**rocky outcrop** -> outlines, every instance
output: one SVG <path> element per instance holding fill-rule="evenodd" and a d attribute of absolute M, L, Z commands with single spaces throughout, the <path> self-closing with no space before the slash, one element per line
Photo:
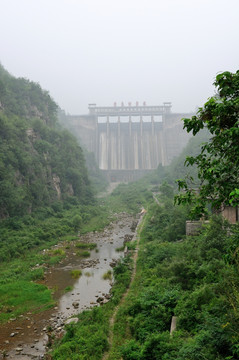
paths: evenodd
<path fill-rule="evenodd" d="M 57 193 L 57 197 L 59 201 L 61 198 L 61 191 L 60 184 L 60 180 L 59 176 L 58 176 L 55 174 L 54 173 L 52 178 L 53 180 L 53 184 L 55 189 Z"/>

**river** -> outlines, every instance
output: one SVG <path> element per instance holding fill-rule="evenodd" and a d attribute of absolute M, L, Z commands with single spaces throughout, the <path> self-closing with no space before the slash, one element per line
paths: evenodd
<path fill-rule="evenodd" d="M 15 319 L 0 327 L 0 349 L 2 352 L 0 359 L 4 359 L 4 352 L 8 359 L 17 359 L 21 360 L 38 359 L 43 359 L 46 352 L 46 346 L 49 339 L 47 333 L 50 326 L 53 329 L 56 336 L 62 336 L 64 333 L 64 324 L 73 316 L 84 310 L 108 301 L 110 297 L 110 290 L 113 280 L 104 280 L 103 275 L 114 266 L 115 261 L 123 256 L 123 252 L 115 249 L 122 247 L 125 240 L 133 237 L 135 229 L 132 225 L 134 222 L 134 218 L 126 213 L 117 214 L 117 220 L 113 222 L 101 232 L 89 233 L 80 237 L 80 242 L 97 243 L 97 248 L 90 252 L 90 256 L 86 259 L 79 258 L 76 253 L 74 243 L 67 247 L 66 256 L 62 262 L 46 272 L 43 283 L 54 290 L 54 298 L 56 302 L 56 306 L 52 309 L 39 314 L 27 313 Z M 71 275 L 71 270 L 82 270 L 82 275 L 77 279 L 73 279 Z M 66 249 L 66 244 L 62 243 L 57 246 Z M 65 292 L 64 290 L 71 285 L 71 291 Z"/>

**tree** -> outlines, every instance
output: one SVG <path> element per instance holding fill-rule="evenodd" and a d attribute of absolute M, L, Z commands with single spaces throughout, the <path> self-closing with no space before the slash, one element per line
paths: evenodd
<path fill-rule="evenodd" d="M 208 142 L 202 144 L 200 155 L 186 157 L 185 165 L 190 166 L 195 164 L 197 166 L 199 183 L 195 186 L 195 181 L 192 177 L 184 179 L 177 180 L 179 188 L 182 192 L 175 196 L 175 203 L 189 203 L 193 205 L 192 215 L 201 215 L 205 213 L 207 203 L 211 203 L 212 207 L 219 210 L 224 206 L 230 205 L 239 206 L 239 69 L 236 73 L 226 72 L 217 75 L 214 84 L 217 90 L 216 94 L 207 101 L 202 108 L 199 109 L 196 115 L 189 119 L 187 118 L 183 119 L 184 123 L 184 127 L 188 132 L 192 131 L 194 136 L 201 130 L 207 128 L 211 136 Z"/>

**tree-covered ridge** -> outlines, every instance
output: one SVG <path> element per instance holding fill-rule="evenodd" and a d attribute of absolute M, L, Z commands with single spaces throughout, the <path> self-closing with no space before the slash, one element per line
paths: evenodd
<path fill-rule="evenodd" d="M 33 117 L 39 118 L 49 125 L 53 125 L 56 121 L 56 112 L 58 107 L 57 105 L 50 96 L 48 92 L 44 90 L 42 90 L 39 84 L 28 80 L 24 78 L 16 78 L 12 76 L 5 70 L 0 63 L 0 110 L 3 110 L 7 115 L 12 114 L 29 119 Z"/>
<path fill-rule="evenodd" d="M 10 75 L 0 65 L 0 188 L 0 218 L 26 214 L 41 206 L 47 206 L 55 202 L 72 196 L 83 203 L 92 201 L 92 191 L 89 181 L 83 153 L 75 138 L 67 130 L 61 131 L 56 121 L 57 115 L 57 106 L 48 93 L 42 90 L 39 85 L 24 79 L 17 79 Z"/>

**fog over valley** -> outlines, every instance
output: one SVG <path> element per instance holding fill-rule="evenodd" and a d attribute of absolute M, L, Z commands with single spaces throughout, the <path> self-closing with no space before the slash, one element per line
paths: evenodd
<path fill-rule="evenodd" d="M 9 72 L 18 77 L 25 77 L 40 84 L 44 89 L 48 90 L 60 107 L 72 114 L 85 114 L 89 103 L 107 106 L 117 103 L 138 102 L 158 105 L 171 100 L 174 112 L 190 112 L 203 103 L 214 91 L 212 84 L 217 73 L 223 71 L 235 71 L 239 62 L 238 35 L 238 20 L 239 4 L 237 0 L 193 0 L 123 0 L 119 1 L 103 0 L 43 0 L 39 1 L 25 0 L 0 0 L 1 12 L 0 30 L 2 35 L 0 39 L 1 63 Z"/>

